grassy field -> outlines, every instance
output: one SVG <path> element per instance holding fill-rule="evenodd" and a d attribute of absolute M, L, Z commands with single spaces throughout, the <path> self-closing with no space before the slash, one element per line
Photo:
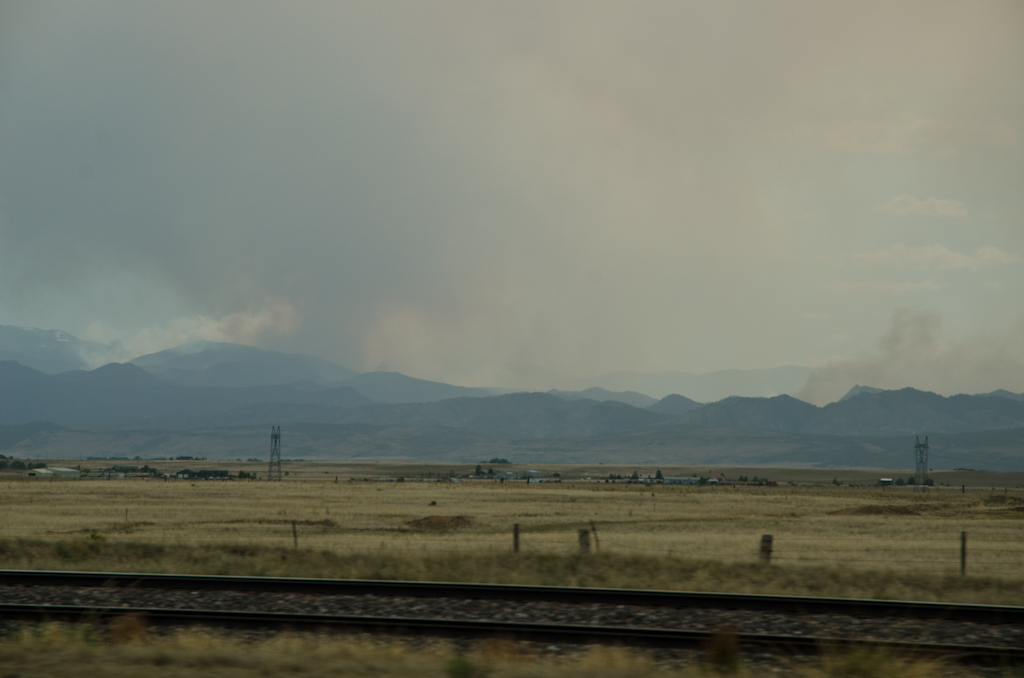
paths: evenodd
<path fill-rule="evenodd" d="M 482 481 L 442 482 L 372 482 L 347 478 L 415 472 L 402 468 L 323 469 L 316 464 L 292 463 L 286 483 L 138 480 L 29 481 L 10 473 L 1 477 L 0 567 L 91 569 L 483 581 L 857 596 L 1024 604 L 1024 498 L 1019 490 L 909 492 L 905 489 L 815 485 L 701 487 L 647 486 L 585 482 L 529 484 Z M 759 558 L 759 544 L 764 533 L 774 536 L 772 562 L 767 567 Z M 597 529 L 590 555 L 579 554 L 578 530 Z M 967 576 L 960 576 L 960 533 L 968 534 Z M 521 553 L 511 553 L 513 524 L 520 524 Z M 759 471 L 783 479 L 783 469 Z"/>
<path fill-rule="evenodd" d="M 1024 604 L 1024 498 L 1020 490 L 993 490 L 1020 479 L 958 472 L 977 481 L 966 493 L 949 487 L 927 493 L 871 487 L 879 472 L 799 469 L 662 469 L 666 475 L 715 472 L 773 478 L 780 486 L 687 487 L 610 484 L 582 479 L 633 472 L 633 467 L 544 467 L 565 477 L 563 483 L 417 482 L 415 476 L 472 469 L 417 465 L 292 463 L 285 482 L 134 479 L 41 481 L 10 473 L 0 475 L 0 568 L 100 570 L 487 582 L 775 593 Z M 676 660 L 642 652 L 602 648 L 549 653 L 544 648 L 515 644 L 479 644 L 458 649 L 446 644 L 386 642 L 358 637 L 284 636 L 246 640 L 191 631 L 162 636 L 128 619 L 109 628 L 50 625 L 28 627 L 0 642 L 0 665 L 4 676 L 198 676 L 305 675 L 565 678 L 579 675 L 618 678 L 658 675 L 698 678 L 729 673 L 752 678 L 780 674 L 779 666 L 732 664 L 714 667 L 706 654 Z M 905 677 L 976 674 L 957 668 L 868 652 L 781 667 L 781 674 L 804 677 Z M 264 472 L 263 463 L 163 462 L 169 472 L 187 466 Z M 758 558 L 763 534 L 773 534 L 775 552 L 769 565 Z M 960 576 L 960 532 L 968 532 L 968 576 Z M 580 553 L 578 530 L 591 529 L 592 553 Z M 512 525 L 520 525 L 521 552 L 512 553 Z M 405 483 L 364 480 L 402 475 Z"/>
<path fill-rule="evenodd" d="M 971 671 L 938 662 L 867 652 L 825 657 L 821 662 L 774 662 L 770 665 L 748 665 L 739 656 L 674 657 L 618 648 L 580 648 L 552 654 L 538 647 L 499 641 L 459 648 L 443 643 L 419 643 L 415 645 L 357 637 L 282 636 L 246 642 L 192 630 L 161 637 L 150 636 L 146 628 L 129 618 L 109 629 L 47 625 L 25 629 L 15 637 L 0 643 L 0 664 L 5 676 L 31 678 L 60 675 L 70 678 L 114 678 L 143 675 L 153 678 L 169 678 L 183 675 L 222 678 L 289 675 L 314 676 L 351 676 L 449 678 L 566 678 L 582 676 L 597 678 L 636 678 L 658 674 L 667 678 L 707 678 L 724 675 L 753 678 L 782 675 L 803 678 L 924 678 L 932 676 L 977 676 Z"/>

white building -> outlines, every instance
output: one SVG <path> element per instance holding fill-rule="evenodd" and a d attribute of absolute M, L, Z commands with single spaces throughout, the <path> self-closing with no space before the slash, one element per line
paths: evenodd
<path fill-rule="evenodd" d="M 27 472 L 27 476 L 39 478 L 71 478 L 76 479 L 81 477 L 81 470 L 59 467 L 46 468 L 32 469 Z"/>
<path fill-rule="evenodd" d="M 695 476 L 696 477 L 665 477 L 663 483 L 666 485 L 699 485 L 700 478 Z"/>

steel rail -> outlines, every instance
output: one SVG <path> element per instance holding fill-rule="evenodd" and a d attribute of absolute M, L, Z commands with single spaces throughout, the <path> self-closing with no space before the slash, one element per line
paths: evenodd
<path fill-rule="evenodd" d="M 329 595 L 369 595 L 394 597 L 445 598 L 625 605 L 656 607 L 741 610 L 798 614 L 831 614 L 872 618 L 885 617 L 977 622 L 995 624 L 1024 624 L 1024 607 L 880 600 L 649 590 L 393 581 L 127 573 L 0 570 L 0 585 L 105 587 L 297 593 Z"/>
<path fill-rule="evenodd" d="M 716 632 L 655 628 L 617 627 L 594 625 L 509 622 L 499 621 L 313 614 L 154 608 L 0 604 L 0 619 L 39 622 L 98 623 L 133 615 L 148 624 L 169 626 L 200 625 L 229 628 L 292 630 L 333 630 L 398 635 L 410 635 L 470 639 L 502 638 L 510 640 L 583 644 L 613 644 L 643 647 L 670 648 L 706 648 Z M 950 657 L 962 662 L 995 665 L 1020 664 L 1024 659 L 1024 648 L 959 644 L 948 644 L 783 635 L 736 633 L 736 640 L 741 648 L 792 654 L 818 654 L 822 652 L 863 648 L 887 650 L 905 657 Z"/>

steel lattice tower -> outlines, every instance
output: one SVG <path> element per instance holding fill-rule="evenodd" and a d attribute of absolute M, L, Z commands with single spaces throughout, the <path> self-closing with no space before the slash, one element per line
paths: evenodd
<path fill-rule="evenodd" d="M 272 427 L 271 444 L 271 449 L 268 476 L 268 480 L 273 481 L 282 481 L 281 456 L 280 448 L 281 444 L 281 437 L 280 426 Z"/>
<path fill-rule="evenodd" d="M 928 441 L 928 436 L 926 436 L 924 443 L 921 443 L 919 437 L 915 437 L 916 442 L 914 447 L 915 451 L 915 482 L 917 491 L 924 491 L 926 486 L 925 482 L 927 478 L 928 464 L 928 459 L 930 448 Z"/>

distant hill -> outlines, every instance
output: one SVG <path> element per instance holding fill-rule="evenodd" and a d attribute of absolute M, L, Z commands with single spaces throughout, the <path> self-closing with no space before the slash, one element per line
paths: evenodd
<path fill-rule="evenodd" d="M 881 389 L 867 386 L 855 385 L 841 398 L 840 398 L 838 402 L 846 401 L 847 400 L 863 393 L 867 393 L 872 394 L 881 392 L 885 389 Z"/>
<path fill-rule="evenodd" d="M 817 415 L 819 408 L 786 395 L 782 395 L 770 398 L 752 398 L 730 397 L 680 416 L 678 422 L 687 425 L 714 428 L 728 428 L 799 432 L 807 422 Z"/>
<path fill-rule="evenodd" d="M 1016 394 L 1003 389 L 1000 389 L 995 391 L 979 395 L 983 396 L 1000 397 L 1011 399 L 1011 400 L 1024 401 L 1024 393 Z"/>
<path fill-rule="evenodd" d="M 546 393 L 515 393 L 487 398 L 460 398 L 430 403 L 368 406 L 340 413 L 339 423 L 363 423 L 381 425 L 445 426 L 463 428 L 489 437 L 518 440 L 526 439 L 578 437 L 610 431 L 648 426 L 666 420 L 666 416 L 613 401 L 598 402 L 586 399 L 567 401 Z"/>
<path fill-rule="evenodd" d="M 872 392 L 864 390 L 852 396 L 820 408 L 787 396 L 771 398 L 728 398 L 680 416 L 679 422 L 691 426 L 780 431 L 809 434 L 852 436 L 876 436 L 966 432 L 1024 427 L 1024 402 L 999 397 L 958 395 L 947 397 L 909 388 L 901 390 Z"/>
<path fill-rule="evenodd" d="M 12 361 L 0 362 L 0 424 L 22 424 L 39 421 L 45 421 L 61 424 L 91 424 L 118 419 L 161 416 L 193 412 L 213 413 L 254 403 L 279 402 L 304 403 L 337 407 L 353 407 L 369 404 L 370 400 L 348 387 L 311 391 L 282 386 L 238 388 L 207 388 L 187 387 L 169 383 L 132 364 L 112 363 L 91 371 L 73 371 L 52 375 L 47 375 Z"/>
<path fill-rule="evenodd" d="M 312 356 L 269 351 L 245 345 L 204 341 L 194 341 L 174 348 L 136 358 L 130 362 L 170 382 L 186 386 L 239 388 L 243 387 L 281 385 L 303 380 L 327 386 L 355 376 L 356 372 L 326 360 Z"/>
<path fill-rule="evenodd" d="M 863 393 L 849 399 L 827 405 L 812 419 L 798 430 L 805 433 L 826 433 L 836 435 L 884 435 L 928 433 L 951 433 L 1024 427 L 1024 402 L 996 397 L 961 395 L 946 397 L 909 388 L 899 390 Z"/>
<path fill-rule="evenodd" d="M 381 404 L 350 408 L 314 404 L 271 402 L 250 404 L 229 410 L 180 414 L 108 422 L 101 428 L 178 430 L 253 425 L 270 422 L 281 424 L 303 423 L 417 427 L 444 427 L 463 430 L 494 439 L 525 440 L 582 437 L 610 431 L 647 427 L 668 420 L 668 416 L 613 401 L 600 402 L 584 399 L 569 401 L 544 393 L 517 393 L 498 396 L 460 398 L 424 403 Z"/>
<path fill-rule="evenodd" d="M 419 379 L 392 372 L 368 372 L 335 383 L 339 385 L 349 386 L 371 400 L 381 403 L 415 403 L 434 402 L 446 399 L 468 397 L 485 397 L 493 394 L 493 389 L 465 387 Z"/>
<path fill-rule="evenodd" d="M 622 402 L 638 408 L 645 408 L 656 403 L 657 400 L 643 394 L 632 391 L 616 392 L 609 391 L 605 389 L 595 387 L 580 391 L 560 391 L 552 388 L 548 393 L 566 400 L 591 399 L 599 402 L 610 401 Z"/>
<path fill-rule="evenodd" d="M 16 361 L 21 364 L 47 374 L 53 374 L 73 370 L 86 369 L 118 359 L 120 355 L 116 348 L 97 342 L 85 341 L 59 330 L 46 330 L 5 325 L 0 325 L 0 361 Z"/>
<path fill-rule="evenodd" d="M 635 391 L 656 398 L 662 398 L 671 394 L 680 394 L 699 402 L 714 402 L 730 396 L 755 397 L 766 397 L 795 393 L 802 388 L 815 369 L 801 366 L 782 366 L 777 368 L 738 370 L 724 370 L 700 374 L 673 371 L 652 373 L 620 372 L 579 381 L 589 387 L 598 387 L 614 391 Z"/>
<path fill-rule="evenodd" d="M 703 408 L 705 404 L 696 402 L 679 394 L 670 394 L 659 401 L 646 407 L 650 411 L 677 417 L 698 409 Z"/>

